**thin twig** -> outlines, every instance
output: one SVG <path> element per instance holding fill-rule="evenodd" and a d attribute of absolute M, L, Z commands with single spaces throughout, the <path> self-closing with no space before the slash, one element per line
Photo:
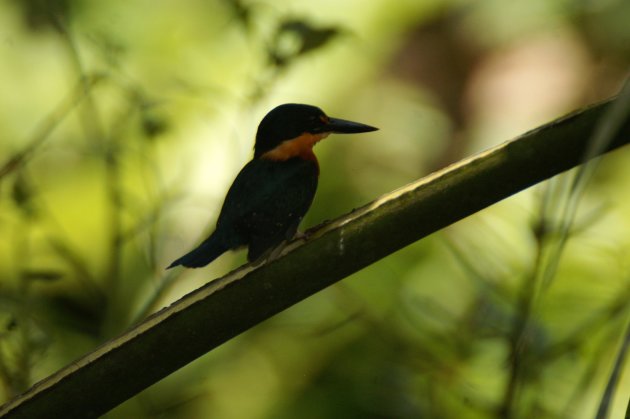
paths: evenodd
<path fill-rule="evenodd" d="M 36 150 L 48 139 L 50 135 L 74 109 L 104 77 L 101 75 L 90 76 L 82 77 L 70 94 L 59 103 L 44 119 L 38 126 L 32 136 L 27 142 L 26 146 L 6 160 L 0 167 L 0 179 L 12 172 L 18 169 L 28 161 Z"/>

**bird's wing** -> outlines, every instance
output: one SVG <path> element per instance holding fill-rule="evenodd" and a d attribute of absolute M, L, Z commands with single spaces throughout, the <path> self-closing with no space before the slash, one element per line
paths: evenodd
<path fill-rule="evenodd" d="M 245 241 L 251 244 L 251 241 L 261 237 L 273 243 L 292 235 L 300 221 L 310 206 L 316 190 L 318 173 L 317 163 L 297 158 L 281 162 L 258 159 L 252 160 L 241 170 L 227 194 L 217 225 L 217 229 L 229 233 L 235 241 Z"/>

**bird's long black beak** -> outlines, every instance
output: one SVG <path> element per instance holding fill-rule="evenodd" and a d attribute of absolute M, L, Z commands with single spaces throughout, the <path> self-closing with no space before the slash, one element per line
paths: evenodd
<path fill-rule="evenodd" d="M 358 133 L 369 132 L 378 130 L 378 128 L 364 124 L 356 122 L 335 118 L 329 117 L 327 123 L 324 128 L 326 132 L 339 133 Z"/>

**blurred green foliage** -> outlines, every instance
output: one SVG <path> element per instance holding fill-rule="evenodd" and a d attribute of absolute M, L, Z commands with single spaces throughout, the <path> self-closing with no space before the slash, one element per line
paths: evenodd
<path fill-rule="evenodd" d="M 272 106 L 289 101 L 316 104 L 333 115 L 380 126 L 378 134 L 352 140 L 332 137 L 317 148 L 322 168 L 320 188 L 305 227 L 333 218 L 411 180 L 578 107 L 616 93 L 630 65 L 630 3 L 622 0 L 449 1 L 437 0 L 371 1 L 168 1 L 3 0 L 0 4 L 0 315 L 0 392 L 8 399 L 192 289 L 244 262 L 243 254 L 227 255 L 204 270 L 165 272 L 163 268 L 211 230 L 224 194 L 237 171 L 250 157 L 257 122 Z M 628 149 L 603 159 L 582 200 L 562 252 L 555 251 L 570 183 L 561 178 L 512 198 L 388 258 L 257 327 L 159 383 L 117 409 L 110 417 L 331 418 L 527 418 L 594 418 L 630 320 L 630 215 Z M 630 367 L 625 363 L 610 409 L 622 415 L 630 393 Z"/>

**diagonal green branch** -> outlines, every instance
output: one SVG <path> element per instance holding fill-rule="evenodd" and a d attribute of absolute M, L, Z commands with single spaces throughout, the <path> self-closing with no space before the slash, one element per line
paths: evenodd
<path fill-rule="evenodd" d="M 284 249 L 281 257 L 257 268 L 245 266 L 195 291 L 69 366 L 37 384 L 23 395 L 9 402 L 0 409 L 1 418 L 88 417 L 100 415 L 219 345 L 279 312 L 393 252 L 528 187 L 582 163 L 592 135 L 600 119 L 610 107 L 610 101 L 589 108 L 543 126 L 516 139 L 453 165 L 386 195 L 369 204 L 318 229 L 305 240 L 296 240 Z M 610 143 L 596 153 L 604 153 L 630 142 L 630 118 L 626 118 Z"/>

